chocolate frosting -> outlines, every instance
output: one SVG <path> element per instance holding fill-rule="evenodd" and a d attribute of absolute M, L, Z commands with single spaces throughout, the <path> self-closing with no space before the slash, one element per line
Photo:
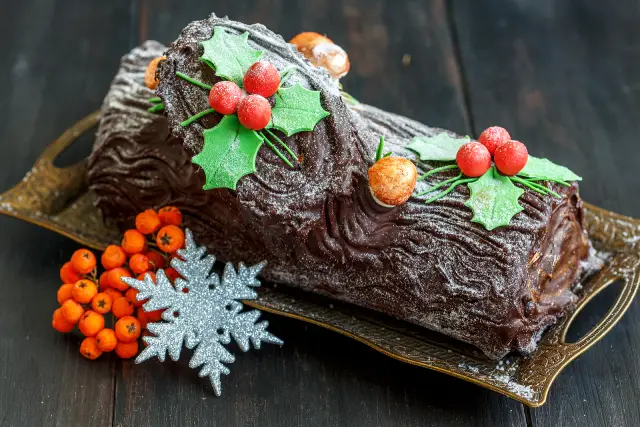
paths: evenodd
<path fill-rule="evenodd" d="M 268 262 L 262 277 L 374 309 L 474 344 L 490 357 L 498 358 L 513 350 L 526 354 L 535 349 L 541 332 L 569 310 L 577 299 L 571 288 L 578 280 L 590 247 L 582 225 L 582 208 L 576 183 L 570 187 L 552 186 L 565 197 L 556 199 L 527 190 L 520 200 L 524 210 L 513 218 L 509 226 L 490 231 L 471 221 L 472 212 L 463 205 L 470 193 L 463 185 L 439 201 L 428 205 L 416 197 L 396 208 L 380 207 L 372 198 L 367 186 L 367 169 L 371 166 L 380 134 L 385 136 L 385 147 L 397 155 L 415 159 L 415 154 L 403 148 L 415 135 L 433 135 L 441 130 L 363 104 L 346 105 L 335 83 L 325 71 L 310 64 L 290 45 L 261 25 L 247 25 L 214 16 L 190 24 L 166 51 L 167 59 L 160 64 L 158 94 L 166 105 L 166 116 L 148 113 L 146 99 L 155 95 L 142 84 L 147 62 L 163 53 L 163 46 L 149 41 L 125 57 L 103 105 L 103 117 L 89 165 L 89 180 L 105 217 L 126 228 L 139 211 L 173 204 L 183 210 L 186 226 L 223 261 Z M 203 191 L 204 175 L 190 160 L 203 146 L 202 130 L 216 124 L 220 117 L 213 115 L 185 128 L 178 123 L 208 107 L 206 91 L 175 77 L 176 70 L 213 85 L 217 80 L 209 68 L 198 59 L 202 52 L 199 42 L 210 37 L 214 26 L 223 26 L 230 32 L 250 32 L 249 43 L 265 52 L 265 58 L 279 69 L 297 67 L 288 85 L 297 82 L 310 89 L 321 91 L 324 108 L 332 114 L 310 131 L 286 138 L 287 143 L 303 160 L 299 168 L 289 168 L 265 146 L 258 152 L 257 172 L 241 179 L 235 192 L 225 189 Z M 451 176 L 439 173 L 418 185 L 418 191 Z M 416 161 L 420 174 L 435 165 Z"/>

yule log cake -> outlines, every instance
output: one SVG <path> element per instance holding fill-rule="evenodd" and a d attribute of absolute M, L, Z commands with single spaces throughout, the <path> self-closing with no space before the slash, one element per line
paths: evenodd
<path fill-rule="evenodd" d="M 350 66 L 344 51 L 322 36 L 304 33 L 290 43 L 261 25 L 248 25 L 215 16 L 189 24 L 168 48 L 150 40 L 124 57 L 104 103 L 96 143 L 90 158 L 88 178 L 105 219 L 130 228 L 137 212 L 172 204 L 182 210 L 186 226 L 223 261 L 268 262 L 262 278 L 376 310 L 475 345 L 491 358 L 499 358 L 514 350 L 526 355 L 535 350 L 541 333 L 572 308 L 577 299 L 574 288 L 581 276 L 591 248 L 582 223 L 582 207 L 576 181 L 581 179 L 566 168 L 528 154 L 526 147 L 500 128 L 490 128 L 476 142 L 358 102 L 342 92 L 338 80 Z"/>

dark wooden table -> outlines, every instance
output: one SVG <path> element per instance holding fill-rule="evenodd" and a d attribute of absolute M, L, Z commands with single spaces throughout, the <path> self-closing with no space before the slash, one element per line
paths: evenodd
<path fill-rule="evenodd" d="M 483 128 L 497 123 L 509 129 L 514 137 L 527 143 L 533 155 L 548 156 L 583 175 L 582 195 L 590 202 L 624 214 L 640 217 L 640 140 L 640 8 L 632 0 L 605 1 L 512 0 L 456 1 L 397 0 L 201 1 L 137 0 L 25 0 L 0 2 L 0 83 L 0 191 L 19 181 L 45 146 L 71 123 L 99 107 L 123 54 L 148 37 L 169 43 L 189 21 L 205 17 L 212 11 L 246 22 L 261 22 L 288 38 L 301 31 L 325 32 L 349 52 L 353 70 L 342 83 L 359 100 L 435 125 L 476 136 Z M 640 306 L 634 303 L 625 318 L 604 340 L 564 371 L 558 379 L 545 406 L 533 410 L 500 395 L 453 378 L 391 360 L 358 343 L 329 331 L 269 315 L 272 331 L 287 343 L 240 355 L 223 381 L 223 396 L 215 399 L 209 384 L 182 363 L 148 362 L 139 366 L 107 355 L 92 363 L 79 356 L 77 339 L 56 333 L 50 325 L 58 282 L 58 268 L 77 246 L 61 236 L 19 221 L 0 217 L 0 426 L 404 426 L 640 426 Z M 572 332 L 574 338 L 587 331 L 602 316 L 615 296 L 615 288 L 591 304 Z M 65 154 L 64 162 L 76 161 L 89 152 L 92 141 L 88 137 L 80 147 Z"/>

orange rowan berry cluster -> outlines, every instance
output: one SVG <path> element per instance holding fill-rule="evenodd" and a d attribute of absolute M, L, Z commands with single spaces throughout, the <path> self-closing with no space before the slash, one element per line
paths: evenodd
<path fill-rule="evenodd" d="M 168 205 L 157 212 L 149 209 L 137 215 L 134 228 L 125 232 L 120 245 L 109 245 L 100 256 L 100 263 L 105 270 L 98 276 L 97 258 L 89 249 L 79 249 L 73 254 L 69 262 L 65 263 L 59 271 L 63 285 L 58 289 L 57 298 L 60 306 L 53 314 L 52 325 L 57 331 L 67 333 L 77 328 L 85 337 L 80 346 L 80 353 L 85 357 L 92 360 L 97 358 L 104 352 L 114 351 L 120 357 L 125 359 L 133 357 L 138 353 L 140 336 L 150 334 L 146 329 L 147 323 L 161 321 L 162 310 L 147 312 L 141 306 L 146 302 L 137 300 L 137 291 L 122 281 L 122 277 L 135 277 L 141 281 L 148 274 L 155 283 L 155 272 L 166 267 L 172 258 L 177 256 L 175 252 L 184 247 L 184 232 L 182 228 L 182 214 L 178 208 Z M 174 268 L 165 268 L 165 273 L 172 283 L 179 275 Z M 111 328 L 105 326 L 111 324 Z"/>

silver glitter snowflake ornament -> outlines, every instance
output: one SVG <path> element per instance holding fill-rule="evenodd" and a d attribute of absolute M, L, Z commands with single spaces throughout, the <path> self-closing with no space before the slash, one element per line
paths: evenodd
<path fill-rule="evenodd" d="M 206 253 L 206 249 L 195 244 L 191 231 L 186 229 L 186 248 L 177 251 L 182 260 L 174 257 L 170 265 L 180 273 L 173 286 L 162 269 L 158 270 L 155 284 L 148 273 L 142 281 L 132 278 L 122 278 L 126 283 L 138 291 L 138 301 L 149 299 L 143 306 L 146 311 L 163 310 L 162 318 L 164 322 L 147 324 L 147 329 L 155 336 L 147 336 L 143 338 L 147 346 L 136 359 L 136 364 L 155 356 L 163 362 L 167 351 L 174 362 L 178 360 L 183 344 L 190 349 L 195 349 L 189 365 L 192 369 L 201 366 L 200 377 L 209 376 L 216 396 L 221 394 L 221 374 L 230 374 L 229 369 L 222 363 L 232 363 L 236 358 L 222 345 L 230 343 L 232 337 L 244 353 L 250 349 L 250 342 L 259 350 L 262 341 L 282 345 L 283 341 L 266 331 L 268 321 L 256 323 L 260 315 L 258 310 L 241 312 L 243 305 L 240 300 L 256 299 L 257 294 L 254 288 L 259 287 L 260 283 L 256 276 L 264 266 L 265 262 L 249 267 L 240 262 L 237 273 L 232 264 L 227 262 L 221 279 L 212 269 L 216 257 Z"/>

